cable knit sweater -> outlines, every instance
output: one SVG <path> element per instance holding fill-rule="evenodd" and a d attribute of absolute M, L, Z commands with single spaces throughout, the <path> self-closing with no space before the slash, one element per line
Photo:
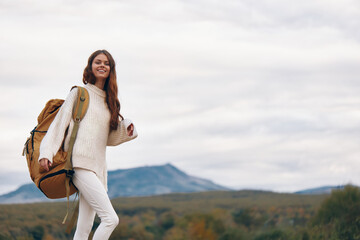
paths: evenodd
<path fill-rule="evenodd" d="M 75 143 L 73 149 L 72 157 L 73 167 L 76 167 L 90 170 L 96 173 L 96 174 L 107 190 L 107 177 L 106 150 L 106 146 L 114 146 L 133 139 L 138 135 L 134 126 L 133 136 L 127 136 L 127 128 L 132 122 L 126 118 L 120 122 L 117 129 L 110 132 L 110 113 L 106 101 L 106 95 L 105 91 L 100 89 L 94 85 L 86 83 L 85 87 L 89 93 L 89 106 L 86 115 L 80 123 Z M 69 94 L 49 128 L 47 133 L 41 143 L 39 160 L 46 157 L 51 163 L 54 156 L 61 146 L 66 129 L 69 125 L 69 130 L 65 140 L 64 150 L 67 151 L 69 147 L 70 136 L 74 125 L 72 115 L 73 105 L 76 100 L 78 91 L 75 87 Z"/>

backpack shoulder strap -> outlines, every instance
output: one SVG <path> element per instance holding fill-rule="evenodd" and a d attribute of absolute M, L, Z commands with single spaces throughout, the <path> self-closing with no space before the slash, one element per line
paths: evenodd
<path fill-rule="evenodd" d="M 69 149 L 68 149 L 66 161 L 64 169 L 66 172 L 67 177 L 66 178 L 65 183 L 67 202 L 67 212 L 65 217 L 63 221 L 63 225 L 67 219 L 69 207 L 70 183 L 71 179 L 74 172 L 73 170 L 72 163 L 72 154 L 73 148 L 79 127 L 81 121 L 85 115 L 87 111 L 89 103 L 89 96 L 88 92 L 85 88 L 81 87 L 77 87 L 78 89 L 77 99 L 74 105 L 73 112 L 74 126 L 71 133 L 69 144 Z M 71 228 L 70 224 L 68 228 Z"/>
<path fill-rule="evenodd" d="M 81 87 L 76 87 L 78 88 L 78 92 L 77 99 L 74 105 L 73 112 L 74 126 L 71 133 L 70 137 L 69 146 L 68 150 L 66 167 L 68 170 L 72 170 L 72 152 L 75 141 L 79 127 L 81 121 L 85 115 L 87 111 L 89 103 L 89 96 L 88 92 L 85 88 Z"/>
<path fill-rule="evenodd" d="M 88 108 L 89 102 L 89 94 L 87 90 L 83 87 L 77 87 L 78 91 L 77 99 L 74 105 L 73 112 L 73 118 L 75 122 L 80 121 L 82 120 L 86 113 Z"/>

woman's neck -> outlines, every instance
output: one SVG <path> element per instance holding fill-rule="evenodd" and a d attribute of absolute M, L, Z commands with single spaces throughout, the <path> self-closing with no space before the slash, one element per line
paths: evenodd
<path fill-rule="evenodd" d="M 99 89 L 104 90 L 105 81 L 107 81 L 102 79 L 97 79 L 94 85 L 99 88 Z"/>

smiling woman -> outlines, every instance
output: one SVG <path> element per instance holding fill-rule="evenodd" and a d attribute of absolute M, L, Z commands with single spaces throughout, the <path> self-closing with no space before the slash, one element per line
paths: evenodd
<path fill-rule="evenodd" d="M 89 105 L 85 116 L 79 125 L 74 146 L 72 152 L 72 164 L 75 172 L 72 178 L 73 183 L 79 191 L 80 195 L 79 200 L 79 214 L 76 232 L 73 239 L 88 239 L 96 213 L 100 218 L 101 222 L 92 239 L 108 239 L 118 223 L 118 217 L 112 206 L 107 193 L 107 167 L 105 156 L 106 150 L 106 146 L 114 146 L 133 139 L 137 137 L 136 129 L 131 121 L 123 118 L 120 114 L 120 103 L 117 96 L 118 90 L 116 79 L 115 63 L 110 53 L 105 50 L 98 50 L 89 57 L 87 66 L 85 67 L 83 76 L 84 88 L 89 92 Z M 53 158 L 64 142 L 64 150 L 68 152 L 71 134 L 75 124 L 72 115 L 73 108 L 77 94 L 77 89 L 73 89 L 69 94 L 49 128 L 41 144 L 39 161 L 41 166 L 47 171 L 52 167 Z M 63 138 L 65 135 L 65 142 Z"/>

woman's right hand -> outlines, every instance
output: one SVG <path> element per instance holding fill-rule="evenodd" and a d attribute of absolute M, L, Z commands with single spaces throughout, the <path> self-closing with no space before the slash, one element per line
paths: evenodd
<path fill-rule="evenodd" d="M 40 166 L 46 170 L 47 171 L 49 171 L 49 166 L 50 168 L 52 164 L 51 163 L 47 158 L 43 158 L 39 160 L 39 162 Z"/>

